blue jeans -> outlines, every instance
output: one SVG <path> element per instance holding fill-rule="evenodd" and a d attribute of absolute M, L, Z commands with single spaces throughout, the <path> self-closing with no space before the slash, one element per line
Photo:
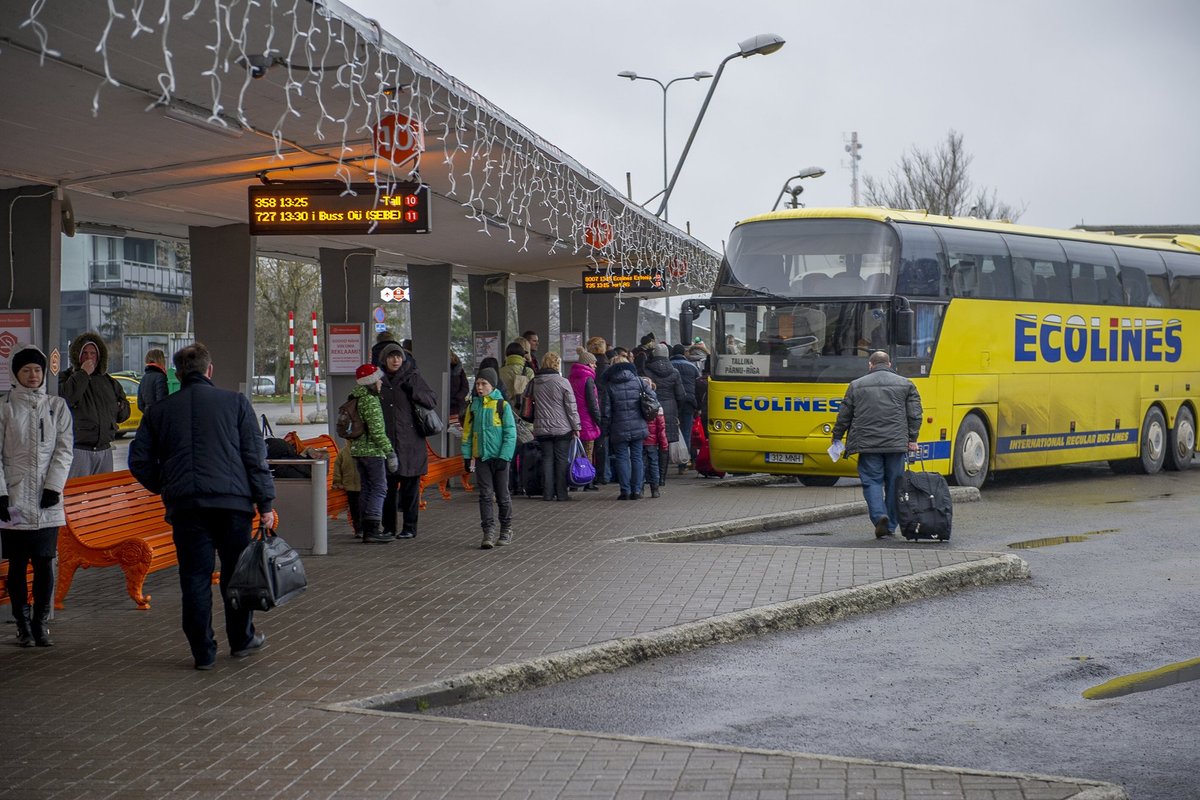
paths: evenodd
<path fill-rule="evenodd" d="M 610 444 L 615 464 L 615 469 L 621 492 L 625 494 L 640 493 L 644 477 L 641 439 L 630 441 L 614 441 L 610 439 Z"/>
<path fill-rule="evenodd" d="M 868 506 L 868 514 L 873 523 L 881 517 L 887 517 L 889 532 L 894 532 L 897 526 L 898 510 L 894 493 L 896 481 L 904 474 L 906 459 L 906 452 L 890 452 L 886 453 L 859 453 L 858 458 L 858 472 L 862 485 L 863 494 Z"/>
<path fill-rule="evenodd" d="M 652 487 L 657 487 L 661 485 L 660 476 L 660 451 L 657 444 L 650 446 L 643 445 L 644 481 Z M 639 483 L 639 493 L 641 490 Z"/>

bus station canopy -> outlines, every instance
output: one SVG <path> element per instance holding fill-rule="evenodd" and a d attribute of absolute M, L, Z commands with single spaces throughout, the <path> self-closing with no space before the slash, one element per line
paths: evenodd
<path fill-rule="evenodd" d="M 259 236 L 258 253 L 315 259 L 320 248 L 374 248 L 377 271 L 402 272 L 415 263 L 451 263 L 456 274 L 505 272 L 579 285 L 583 268 L 626 272 L 665 269 L 672 292 L 711 287 L 719 259 L 714 251 L 623 198 L 611 185 L 369 20 L 337 0 L 195 0 L 80 2 L 61 0 L 12 0 L 0 16 L 0 190 L 29 185 L 55 186 L 73 206 L 76 222 L 84 231 L 187 237 L 189 226 L 214 227 L 248 222 L 247 186 L 280 181 L 340 181 L 343 185 L 420 180 L 431 192 L 431 234 L 330 234 Z"/>

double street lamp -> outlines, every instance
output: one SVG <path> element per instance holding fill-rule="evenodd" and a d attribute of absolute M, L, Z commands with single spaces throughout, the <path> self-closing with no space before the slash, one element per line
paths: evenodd
<path fill-rule="evenodd" d="M 793 181 L 797 181 L 808 178 L 818 178 L 825 174 L 825 169 L 817 166 L 811 166 L 802 170 L 797 174 L 789 178 L 784 184 L 771 210 L 775 211 L 786 192 L 792 196 L 791 208 L 797 208 L 800 206 L 798 197 L 804 190 L 802 185 L 798 183 L 794 186 L 788 186 Z"/>

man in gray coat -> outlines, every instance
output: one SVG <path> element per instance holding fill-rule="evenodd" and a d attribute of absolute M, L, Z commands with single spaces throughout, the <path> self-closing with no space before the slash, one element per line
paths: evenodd
<path fill-rule="evenodd" d="M 893 371 L 888 353 L 876 350 L 868 358 L 868 374 L 850 383 L 832 432 L 833 443 L 839 443 L 848 432 L 845 450 L 847 456 L 858 452 L 858 472 L 876 537 L 881 538 L 894 534 L 898 517 L 894 484 L 904 473 L 906 452 L 916 452 L 923 411 L 919 394 L 913 382 Z"/>

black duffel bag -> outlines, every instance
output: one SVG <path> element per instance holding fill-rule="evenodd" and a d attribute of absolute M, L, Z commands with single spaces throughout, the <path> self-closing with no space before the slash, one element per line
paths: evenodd
<path fill-rule="evenodd" d="M 299 555 L 286 541 L 267 528 L 260 526 L 251 542 L 240 555 L 227 588 L 227 594 L 230 605 L 235 609 L 261 610 L 266 611 L 284 603 L 303 593 L 307 586 L 305 571 Z"/>

